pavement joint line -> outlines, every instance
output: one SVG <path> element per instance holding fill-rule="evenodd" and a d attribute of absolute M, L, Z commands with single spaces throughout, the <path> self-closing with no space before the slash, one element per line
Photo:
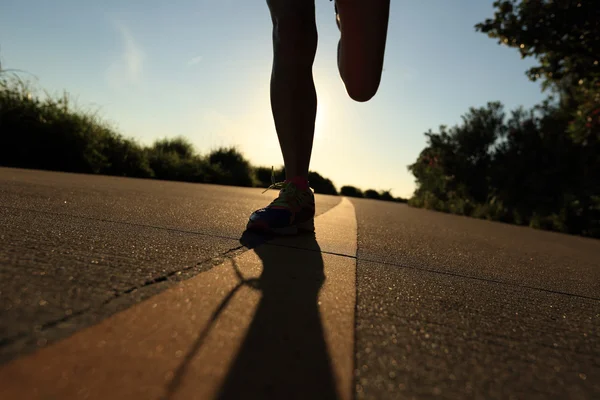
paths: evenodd
<path fill-rule="evenodd" d="M 317 250 L 282 244 L 269 243 L 270 241 L 282 237 L 274 236 L 261 236 L 253 246 L 240 245 L 198 262 L 191 266 L 182 268 L 148 280 L 143 283 L 121 291 L 115 291 L 113 295 L 96 306 L 87 307 L 55 320 L 46 322 L 40 326 L 40 332 L 46 331 L 66 322 L 82 316 L 91 311 L 101 309 L 127 295 L 162 282 L 179 282 L 172 277 L 206 266 L 210 266 L 181 280 L 190 279 L 209 270 L 215 266 L 214 262 L 222 263 L 256 247 L 265 245 L 317 252 Z M 240 238 L 206 234 L 196 232 L 125 222 L 81 216 L 71 214 L 37 210 L 25 208 L 0 205 L 0 207 L 7 209 L 14 209 L 42 214 L 64 216 L 80 219 L 149 228 L 195 234 L 203 236 L 230 239 L 239 241 Z M 34 334 L 22 332 L 11 337 L 7 337 L 0 340 L 0 348 L 8 346 L 20 341 L 32 340 Z M 325 254 L 356 259 L 356 256 L 326 251 L 320 251 L 321 254 Z M 341 201 L 335 206 L 314 218 L 318 218 L 340 205 Z"/>
<path fill-rule="evenodd" d="M 335 252 L 328 251 L 318 250 L 297 246 L 271 243 L 268 241 L 262 244 L 263 245 L 277 247 L 287 248 L 300 250 L 316 252 L 329 255 L 342 257 L 357 260 L 359 259 L 355 256 L 352 256 L 347 254 Z"/>
<path fill-rule="evenodd" d="M 213 263 L 214 261 L 219 260 L 219 263 L 237 256 L 241 253 L 236 252 L 246 246 L 241 245 L 214 256 L 198 262 L 192 266 L 183 268 L 155 278 L 148 280 L 141 284 L 132 287 L 122 291 L 115 291 L 113 295 L 96 306 L 84 308 L 58 319 L 44 323 L 40 327 L 40 332 L 46 331 L 66 322 L 82 316 L 91 311 L 97 310 L 107 306 L 112 302 L 120 300 L 122 297 L 156 284 L 164 282 L 178 282 L 170 278 L 195 269 L 200 268 L 207 264 Z M 0 348 L 9 346 L 19 341 L 32 339 L 34 335 L 30 333 L 20 333 L 14 336 L 0 339 Z M 211 268 L 207 268 L 186 279 L 189 279 Z"/>
<path fill-rule="evenodd" d="M 97 398 L 140 398 L 152 398 L 158 394 L 172 394 L 178 398 L 213 398 L 200 393 L 217 395 L 222 390 L 237 392 L 237 384 L 231 386 L 228 379 L 235 375 L 240 357 L 252 348 L 255 352 L 263 346 L 252 347 L 253 339 L 247 342 L 249 332 L 260 332 L 272 325 L 264 325 L 264 316 L 273 306 L 286 307 L 279 312 L 308 312 L 306 319 L 300 318 L 294 327 L 274 321 L 273 329 L 286 341 L 288 329 L 295 346 L 280 348 L 276 340 L 271 346 L 271 354 L 257 371 L 275 376 L 291 371 L 273 369 L 270 357 L 285 357 L 279 360 L 313 360 L 327 363 L 327 372 L 316 369 L 319 379 L 306 390 L 321 390 L 320 380 L 343 400 L 353 399 L 356 295 L 356 257 L 333 254 L 337 248 L 356 255 L 356 216 L 351 202 L 345 198 L 339 204 L 317 218 L 317 234 L 306 241 L 298 236 L 296 242 L 309 248 L 263 243 L 222 261 L 219 265 L 182 282 L 152 297 L 103 319 L 55 343 L 0 367 L 1 392 L 41 397 L 55 394 L 62 398 L 78 398 L 85 393 Z M 211 315 L 221 310 L 219 303 L 228 299 L 226 293 L 241 283 L 242 287 L 211 326 Z M 308 344 L 314 346 L 313 340 L 323 341 L 324 350 L 296 352 Z M 206 342 L 197 351 L 195 341 L 207 326 Z M 185 352 L 180 350 L 192 351 L 181 373 L 176 374 Z M 312 324 L 312 318 L 318 318 L 320 328 L 298 329 Z M 311 248 L 310 243 L 333 250 L 328 253 Z M 276 380 L 280 389 L 288 390 L 287 382 Z M 229 269 L 238 262 L 241 275 Z M 166 385 L 176 377 L 172 389 L 165 392 Z M 303 308 L 306 301 L 315 308 L 313 312 Z M 265 354 L 259 350 L 256 356 L 263 360 Z M 301 379 L 298 388 L 307 387 Z"/>
<path fill-rule="evenodd" d="M 478 277 L 463 275 L 446 271 L 442 271 L 429 268 L 410 266 L 402 264 L 378 261 L 373 259 L 365 258 L 364 259 L 359 256 L 361 249 L 359 240 L 357 240 L 356 250 L 357 258 L 357 262 L 366 262 L 399 267 L 399 268 L 408 269 L 432 273 L 479 281 L 520 288 L 545 292 L 548 293 L 584 299 L 594 301 L 600 301 L 600 298 L 569 293 L 525 285 L 520 285 L 515 283 L 499 281 L 492 279 Z M 360 226 L 357 230 L 357 237 L 360 236 Z"/>
<path fill-rule="evenodd" d="M 84 308 L 64 317 L 51 321 L 45 323 L 41 325 L 41 331 L 51 329 L 61 324 L 81 316 L 91 311 L 102 308 L 126 295 L 155 284 L 168 281 L 175 282 L 171 278 L 194 269 L 201 268 L 203 264 L 208 264 L 223 257 L 226 260 L 239 255 L 238 251 L 244 248 L 248 251 L 256 247 L 263 245 L 292 248 L 309 251 L 316 251 L 316 250 L 281 244 L 272 244 L 268 242 L 278 237 L 261 237 L 257 244 L 251 247 L 242 245 L 229 249 L 224 252 L 198 262 L 192 266 L 182 268 L 148 280 L 141 284 L 122 291 L 115 291 L 114 295 L 101 303 L 97 306 Z M 62 213 L 2 205 L 0 205 L 1 208 L 32 212 L 40 214 L 72 217 L 72 218 L 126 225 L 193 234 L 202 236 L 236 240 L 238 241 L 241 239 L 226 236 L 206 234 L 192 231 L 141 224 L 82 216 L 66 213 Z M 11 345 L 19 341 L 33 337 L 30 333 L 20 333 L 14 336 L 0 339 L 0 348 Z M 321 254 L 326 254 L 357 259 L 356 257 L 344 254 L 325 251 L 321 251 Z M 314 218 L 318 218 L 340 205 L 341 202 Z M 189 279 L 210 269 L 210 267 L 187 278 Z M 231 253 L 231 256 L 226 256 Z"/>
<path fill-rule="evenodd" d="M 141 227 L 190 234 L 208 237 L 224 239 L 229 239 L 239 241 L 239 237 L 228 236 L 211 234 L 195 231 L 186 230 L 135 223 L 124 221 L 119 221 L 82 216 L 66 213 L 62 213 L 10 206 L 0 205 L 1 208 L 32 212 L 34 213 L 59 216 L 65 216 L 74 218 L 130 226 Z M 274 236 L 263 237 L 263 240 L 255 246 L 249 247 L 244 245 L 228 250 L 224 253 L 215 256 L 212 258 L 217 258 L 230 251 L 237 250 L 245 247 L 249 250 L 260 245 L 268 244 L 272 246 L 284 247 L 314 251 L 314 249 L 308 249 L 296 246 L 281 244 L 269 243 L 273 240 L 282 237 Z M 357 257 L 346 254 L 327 251 L 321 251 L 322 254 L 328 254 L 357 259 Z M 339 202 L 337 205 L 314 218 L 318 218 L 339 205 Z M 175 271 L 167 275 L 172 275 L 180 271 Z M 191 269 L 195 267 L 189 267 L 184 270 Z"/>
<path fill-rule="evenodd" d="M 365 258 L 365 259 L 358 257 L 356 262 L 365 262 L 390 266 L 393 266 L 405 269 L 409 269 L 436 274 L 444 275 L 485 282 L 501 285 L 533 290 L 554 294 L 578 298 L 595 301 L 600 301 L 600 298 L 558 291 L 525 285 L 521 285 L 516 283 L 500 281 L 492 279 L 479 277 L 470 276 L 444 271 L 420 267 L 410 266 L 401 264 L 386 262 Z"/>
<path fill-rule="evenodd" d="M 138 223 L 125 221 L 117 221 L 109 219 L 97 218 L 74 214 L 32 209 L 24 207 L 17 207 L 4 205 L 0 205 L 0 208 L 4 208 L 10 210 L 28 211 L 33 213 L 58 216 L 65 216 L 78 219 L 102 222 L 128 226 L 149 228 L 159 230 L 189 234 L 215 238 L 235 240 L 237 241 L 241 238 L 223 235 L 218 235 L 197 231 L 157 226 Z M 325 214 L 341 204 L 340 200 L 336 205 L 320 214 L 314 217 L 317 218 Z M 261 244 L 265 243 L 273 238 L 270 238 Z"/>
<path fill-rule="evenodd" d="M 40 210 L 36 210 L 27 208 L 0 205 L 1 208 L 24 211 L 40 214 L 59 216 L 65 216 L 78 219 L 102 222 L 128 226 L 149 228 L 158 230 L 162 230 L 181 233 L 217 238 L 223 239 L 238 240 L 240 239 L 231 236 L 217 235 L 196 231 L 173 228 L 156 226 L 137 223 L 124 221 L 118 221 L 107 219 L 88 217 L 74 214 Z"/>

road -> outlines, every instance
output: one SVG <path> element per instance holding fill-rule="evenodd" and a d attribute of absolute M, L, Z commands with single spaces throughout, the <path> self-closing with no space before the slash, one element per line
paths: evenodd
<path fill-rule="evenodd" d="M 0 399 L 25 398 L 217 398 L 412 399 L 439 398 L 600 399 L 600 241 L 411 208 L 403 204 L 317 195 L 316 237 L 274 238 L 243 233 L 249 212 L 266 204 L 276 193 L 252 189 L 0 168 Z"/>

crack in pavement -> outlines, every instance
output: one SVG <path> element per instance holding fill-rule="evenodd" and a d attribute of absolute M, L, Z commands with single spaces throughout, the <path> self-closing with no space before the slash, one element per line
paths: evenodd
<path fill-rule="evenodd" d="M 244 245 L 240 245 L 201 261 L 192 266 L 187 267 L 150 279 L 139 285 L 121 291 L 117 291 L 110 297 L 96 305 L 84 308 L 62 317 L 37 326 L 34 332 L 23 332 L 13 336 L 0 339 L 0 364 L 7 362 L 13 358 L 24 354 L 13 354 L 8 349 L 17 345 L 24 346 L 37 342 L 40 348 L 90 325 L 86 323 L 79 327 L 75 326 L 63 332 L 51 341 L 46 340 L 43 336 L 53 336 L 52 330 L 63 324 L 68 323 L 92 314 L 96 311 L 104 309 L 109 305 L 125 298 L 130 298 L 131 294 L 155 287 L 160 283 L 171 282 L 175 283 L 192 277 L 208 270 L 228 259 L 232 259 L 248 248 Z M 155 292 L 141 293 L 138 301 L 133 303 L 138 303 L 161 292 Z M 126 303 L 122 308 L 128 308 L 132 304 Z M 121 308 L 119 307 L 113 312 L 118 312 Z M 102 315 L 102 320 L 109 315 Z"/>

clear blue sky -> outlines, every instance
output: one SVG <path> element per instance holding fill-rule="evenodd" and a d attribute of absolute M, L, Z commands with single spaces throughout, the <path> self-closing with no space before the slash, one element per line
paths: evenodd
<path fill-rule="evenodd" d="M 70 92 L 81 107 L 95 110 L 122 133 L 146 144 L 163 137 L 186 136 L 203 154 L 219 146 L 237 145 L 254 164 L 269 166 L 282 164 L 269 104 L 268 88 L 272 56 L 270 19 L 265 0 L 146 0 L 138 2 L 109 0 L 91 2 L 78 0 L 3 0 L 0 6 L 0 54 L 5 68 L 23 69 L 35 75 L 42 87 L 52 93 Z M 500 46 L 474 29 L 474 25 L 493 15 L 492 0 L 431 0 L 415 1 L 393 0 L 386 58 L 380 92 L 369 103 L 356 103 L 348 98 L 338 74 L 335 59 L 338 34 L 331 1 L 317 0 L 317 16 L 320 39 L 314 71 L 319 99 L 316 137 L 311 168 L 332 179 L 337 186 L 351 184 L 362 188 L 392 189 L 395 196 L 409 196 L 415 188 L 414 179 L 406 167 L 415 160 L 425 145 L 424 132 L 444 124 L 455 124 L 469 107 L 484 105 L 487 101 L 500 100 L 510 108 L 522 105 L 529 107 L 543 98 L 539 85 L 528 81 L 524 74 L 532 61 L 521 60 L 517 51 Z"/>

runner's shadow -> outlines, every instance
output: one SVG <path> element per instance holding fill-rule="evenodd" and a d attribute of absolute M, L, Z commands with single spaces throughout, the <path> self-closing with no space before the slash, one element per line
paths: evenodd
<path fill-rule="evenodd" d="M 217 397 L 222 400 L 239 399 L 337 399 L 334 377 L 318 306 L 318 294 L 325 280 L 323 260 L 320 251 L 295 249 L 265 244 L 253 249 L 263 262 L 263 271 L 255 285 L 261 292 L 261 298 L 247 333 Z M 246 232 L 239 241 L 251 248 L 256 236 Z M 320 249 L 313 235 L 304 239 L 311 242 L 311 248 Z"/>

